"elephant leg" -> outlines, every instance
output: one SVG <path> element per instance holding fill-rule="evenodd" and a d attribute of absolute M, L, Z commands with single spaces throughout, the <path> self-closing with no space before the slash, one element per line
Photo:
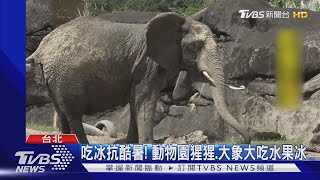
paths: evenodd
<path fill-rule="evenodd" d="M 153 132 L 155 113 L 156 108 L 157 100 L 159 96 L 157 90 L 152 88 L 151 91 L 145 93 L 147 94 L 142 93 L 139 91 L 135 91 L 134 89 L 140 89 L 139 85 L 133 88 L 134 93 L 132 93 L 133 97 L 130 104 L 131 113 L 130 118 L 130 125 L 128 134 L 127 139 L 130 140 L 134 140 L 134 142 L 139 142 L 137 143 L 144 144 L 153 143 Z"/>
<path fill-rule="evenodd" d="M 67 117 L 65 115 L 60 109 L 56 102 L 53 102 L 54 108 L 57 114 L 58 118 L 57 124 L 58 124 L 59 131 L 63 133 L 64 134 L 70 134 L 70 128 L 68 120 L 67 122 Z"/>
<path fill-rule="evenodd" d="M 72 134 L 76 134 L 76 135 L 78 139 L 79 143 L 84 144 L 89 144 L 89 143 L 86 136 L 82 122 L 82 116 L 76 116 L 72 115 L 68 117 L 67 116 L 70 125 L 71 133 Z"/>
<path fill-rule="evenodd" d="M 138 143 L 139 141 L 138 132 L 137 121 L 135 116 L 131 115 L 130 116 L 130 122 L 129 127 L 128 134 L 126 138 L 126 142 L 129 143 Z M 131 114 L 133 114 L 132 112 Z"/>
<path fill-rule="evenodd" d="M 130 108 L 130 122 L 129 127 L 128 134 L 126 138 L 126 142 L 129 143 L 138 143 L 139 141 L 138 133 L 138 129 L 136 115 L 135 110 L 136 112 L 135 98 L 130 98 L 130 104 L 129 102 Z M 133 97 L 135 96 L 134 91 L 135 93 L 134 87 L 132 87 L 131 93 L 131 97 Z"/>
<path fill-rule="evenodd" d="M 159 93 L 156 93 L 152 90 L 151 92 L 147 94 L 146 98 L 142 101 L 140 106 L 138 107 L 139 109 L 137 113 L 137 118 L 139 139 L 139 143 L 142 144 L 149 144 L 153 143 L 153 132 L 155 113 L 158 96 L 156 95 Z"/>
<path fill-rule="evenodd" d="M 138 84 L 133 84 L 131 94 L 130 101 L 131 117 L 131 125 L 133 125 L 129 130 L 129 136 L 131 132 L 134 137 L 137 137 L 136 128 L 138 131 L 138 138 L 140 144 L 153 143 L 153 131 L 155 115 L 156 108 L 157 102 L 160 96 L 160 90 L 165 87 L 166 79 L 166 73 L 156 68 L 158 66 L 154 66 L 155 69 L 149 71 L 153 72 L 149 74 L 145 74 L 145 77 L 141 78 Z"/>
<path fill-rule="evenodd" d="M 54 106 L 55 108 L 55 110 L 58 115 L 58 126 L 60 131 L 64 134 L 70 134 L 70 128 L 69 123 L 66 116 L 63 114 L 59 108 Z"/>
<path fill-rule="evenodd" d="M 70 134 L 70 128 L 68 120 L 67 122 L 67 118 L 66 116 L 61 110 L 58 104 L 55 100 L 55 97 L 52 91 L 50 90 L 52 89 L 48 89 L 48 94 L 51 99 L 52 100 L 55 111 L 56 112 L 58 116 L 58 120 L 57 122 L 60 133 L 61 131 L 64 134 Z"/>
<path fill-rule="evenodd" d="M 46 81 L 46 85 L 48 92 L 49 97 L 52 99 L 54 107 L 59 117 L 61 125 L 61 129 L 62 133 L 71 134 L 69 133 L 74 134 L 76 135 L 79 142 L 80 143 L 84 144 L 88 144 L 89 143 L 86 137 L 86 136 L 82 123 L 82 117 L 84 113 L 84 110 L 86 105 L 84 97 L 86 97 L 82 94 L 77 95 L 79 96 L 74 97 L 71 99 L 65 99 L 66 95 L 60 94 L 55 94 L 50 87 L 47 80 Z"/>
<path fill-rule="evenodd" d="M 83 144 L 87 144 L 89 143 L 86 136 L 82 122 L 82 118 L 83 114 L 86 104 L 82 95 L 77 97 L 72 98 L 74 99 L 69 99 L 65 100 L 60 103 L 59 104 L 62 111 L 65 114 L 70 127 L 70 132 L 71 134 L 75 134 L 77 136 L 79 143 Z"/>

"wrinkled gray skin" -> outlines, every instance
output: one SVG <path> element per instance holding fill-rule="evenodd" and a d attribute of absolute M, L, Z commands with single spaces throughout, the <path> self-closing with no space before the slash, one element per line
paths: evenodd
<path fill-rule="evenodd" d="M 61 121 L 63 133 L 75 133 L 81 143 L 88 143 L 82 124 L 82 116 L 105 110 L 117 106 L 125 106 L 128 102 L 130 106 L 130 124 L 127 139 L 127 143 L 153 143 L 153 123 L 157 101 L 160 95 L 160 91 L 166 86 L 166 79 L 176 75 L 182 70 L 186 70 L 201 74 L 206 71 L 211 78 L 213 97 L 217 108 L 223 119 L 243 136 L 245 143 L 250 143 L 251 139 L 247 131 L 228 111 L 224 99 L 224 76 L 223 69 L 217 54 L 217 45 L 213 39 L 211 30 L 205 25 L 195 21 L 187 19 L 174 13 L 162 13 L 154 18 L 144 25 L 113 23 L 96 17 L 80 17 L 59 27 L 44 38 L 36 52 L 27 59 L 27 63 L 38 63 L 42 65 L 47 88 Z"/>

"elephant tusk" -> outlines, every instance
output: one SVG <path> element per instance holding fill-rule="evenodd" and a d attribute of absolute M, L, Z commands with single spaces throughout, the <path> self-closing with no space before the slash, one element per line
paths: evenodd
<path fill-rule="evenodd" d="M 213 80 L 206 71 L 202 71 L 203 75 L 211 82 L 213 83 L 214 86 L 215 84 L 214 78 Z"/>
<path fill-rule="evenodd" d="M 211 82 L 213 83 L 214 86 L 215 84 L 215 80 L 212 79 L 206 71 L 202 71 L 203 75 Z M 237 90 L 241 90 L 245 89 L 245 86 L 241 85 L 240 87 L 237 87 L 225 84 L 227 86 L 231 89 Z"/>
<path fill-rule="evenodd" d="M 226 85 L 231 89 L 237 90 L 241 90 L 245 89 L 245 86 L 242 85 L 238 87 L 230 86 L 232 85 Z"/>

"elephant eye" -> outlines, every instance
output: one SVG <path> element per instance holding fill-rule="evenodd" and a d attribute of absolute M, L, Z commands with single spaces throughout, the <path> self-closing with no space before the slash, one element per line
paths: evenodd
<path fill-rule="evenodd" d="M 186 48 L 189 50 L 194 51 L 195 49 L 196 48 L 194 43 L 188 43 L 187 45 L 186 43 Z"/>
<path fill-rule="evenodd" d="M 189 32 L 188 30 L 184 30 L 183 29 L 182 34 L 183 37 L 187 35 Z"/>
<path fill-rule="evenodd" d="M 200 50 L 202 48 L 203 44 L 203 42 L 201 41 L 195 41 L 193 44 L 195 50 Z"/>

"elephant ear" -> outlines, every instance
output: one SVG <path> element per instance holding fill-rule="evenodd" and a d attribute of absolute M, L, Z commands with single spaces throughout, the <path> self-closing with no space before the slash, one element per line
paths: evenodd
<path fill-rule="evenodd" d="M 180 63 L 181 55 L 181 48 L 182 30 L 181 28 L 185 21 L 185 18 L 175 13 L 162 13 L 150 20 L 147 24 L 146 40 L 147 42 L 147 56 L 156 62 L 162 67 L 171 72 L 178 72 Z"/>

